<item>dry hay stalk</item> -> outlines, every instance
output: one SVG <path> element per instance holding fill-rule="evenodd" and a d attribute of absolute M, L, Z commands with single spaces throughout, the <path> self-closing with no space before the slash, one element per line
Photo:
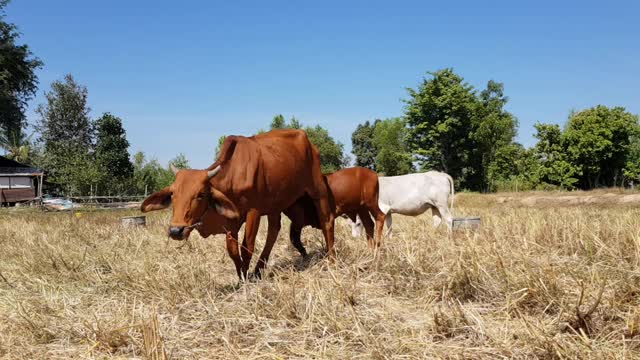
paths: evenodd
<path fill-rule="evenodd" d="M 168 359 L 164 346 L 164 342 L 161 335 L 159 325 L 157 311 L 154 309 L 150 320 L 142 326 L 143 344 L 144 355 L 147 359 L 156 360 L 164 360 Z"/>

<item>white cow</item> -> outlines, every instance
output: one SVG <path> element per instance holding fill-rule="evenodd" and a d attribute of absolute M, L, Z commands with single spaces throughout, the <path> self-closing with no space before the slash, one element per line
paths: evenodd
<path fill-rule="evenodd" d="M 398 176 L 384 177 L 379 177 L 379 209 L 386 214 L 387 236 L 392 236 L 392 214 L 394 213 L 411 216 L 417 216 L 432 208 L 433 223 L 436 228 L 440 225 L 443 217 L 450 230 L 453 218 L 452 214 L 453 208 L 454 186 L 453 179 L 448 174 L 435 171 L 430 171 L 423 173 L 417 173 Z M 352 226 L 352 233 L 353 237 L 360 236 L 363 226 L 358 216 Z M 451 208 L 447 205 L 451 196 Z"/>

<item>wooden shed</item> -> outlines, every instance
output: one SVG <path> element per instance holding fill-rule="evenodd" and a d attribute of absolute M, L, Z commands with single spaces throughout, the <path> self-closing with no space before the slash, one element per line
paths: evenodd
<path fill-rule="evenodd" d="M 5 206 L 17 203 L 38 200 L 42 200 L 42 188 L 44 173 L 42 170 L 25 165 L 1 156 L 0 157 L 0 205 Z"/>

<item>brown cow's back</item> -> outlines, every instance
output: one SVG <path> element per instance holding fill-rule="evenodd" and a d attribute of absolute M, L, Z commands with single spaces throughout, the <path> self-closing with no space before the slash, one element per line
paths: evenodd
<path fill-rule="evenodd" d="M 267 213 L 275 211 L 281 211 L 289 206 L 308 191 L 318 191 L 314 183 L 314 166 L 316 161 L 313 152 L 318 152 L 309 141 L 305 133 L 300 130 L 276 130 L 251 137 L 233 136 L 228 137 L 223 146 L 219 160 L 208 168 L 212 169 L 222 163 L 221 172 L 211 180 L 213 186 L 223 192 L 243 210 L 254 208 L 261 209 L 261 213 Z M 318 197 L 326 194 L 312 194 Z M 224 151 L 232 153 L 225 155 Z"/>
<path fill-rule="evenodd" d="M 359 211 L 362 207 L 369 204 L 369 202 L 377 204 L 378 198 L 378 181 L 377 174 L 371 170 L 361 167 L 354 167 L 341 170 L 327 175 L 328 184 L 335 202 L 335 214 L 338 216 L 347 213 L 351 213 Z"/>

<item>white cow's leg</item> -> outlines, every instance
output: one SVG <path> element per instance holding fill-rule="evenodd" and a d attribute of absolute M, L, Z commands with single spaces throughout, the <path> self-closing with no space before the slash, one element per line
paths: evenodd
<path fill-rule="evenodd" d="M 437 228 L 439 227 L 442 221 L 442 216 L 438 208 L 434 206 L 431 207 L 432 212 L 433 224 L 434 227 Z"/>
<path fill-rule="evenodd" d="M 432 209 L 433 216 L 434 226 L 437 227 L 441 224 L 443 218 L 449 230 L 451 230 L 453 218 L 449 209 L 446 205 L 434 207 Z"/>
<path fill-rule="evenodd" d="M 352 230 L 352 237 L 356 238 L 361 236 L 363 227 L 362 222 L 359 217 L 360 216 L 356 216 L 356 219 L 354 223 L 352 220 L 351 224 Z"/>
<path fill-rule="evenodd" d="M 385 219 L 385 226 L 387 227 L 387 231 L 386 236 L 390 239 L 391 239 L 393 235 L 392 232 L 392 217 L 391 213 L 387 213 Z"/>

